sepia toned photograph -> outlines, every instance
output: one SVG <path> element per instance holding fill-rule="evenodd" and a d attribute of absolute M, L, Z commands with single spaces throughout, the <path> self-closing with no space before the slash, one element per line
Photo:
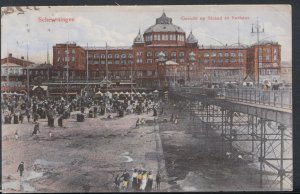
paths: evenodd
<path fill-rule="evenodd" d="M 17 6 L 1 7 L 1 83 L 2 179 L 1 192 L 6 193 L 116 192 L 207 192 L 230 191 L 293 191 L 293 158 L 292 39 L 292 5 L 178 5 L 124 6 L 116 4 L 115 6 Z"/>

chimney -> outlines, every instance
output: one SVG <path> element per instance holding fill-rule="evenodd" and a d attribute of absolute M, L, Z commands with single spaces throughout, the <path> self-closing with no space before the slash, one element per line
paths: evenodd
<path fill-rule="evenodd" d="M 12 57 L 12 53 L 9 53 L 9 57 Z"/>
<path fill-rule="evenodd" d="M 21 59 L 24 60 L 24 56 L 21 56 Z"/>

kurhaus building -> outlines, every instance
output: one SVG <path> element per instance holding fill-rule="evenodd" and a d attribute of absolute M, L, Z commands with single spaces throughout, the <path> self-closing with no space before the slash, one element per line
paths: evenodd
<path fill-rule="evenodd" d="M 253 82 L 264 81 L 261 79 L 269 79 L 272 83 L 280 74 L 281 60 L 280 51 L 281 47 L 278 43 L 268 42 L 246 46 L 245 45 L 203 46 L 197 39 L 191 31 L 188 35 L 181 27 L 173 24 L 172 19 L 166 16 L 164 11 L 162 16 L 156 19 L 155 24 L 146 29 L 143 34 L 139 31 L 131 46 L 125 47 L 84 47 L 80 46 L 75 43 L 57 44 L 53 47 L 53 70 L 58 79 L 66 79 L 66 72 L 69 71 L 69 80 L 76 79 L 86 80 L 88 74 L 88 80 L 95 81 L 101 81 L 106 77 L 113 82 L 120 83 L 130 81 L 132 76 L 132 80 L 139 87 L 150 88 L 160 86 L 166 86 L 174 84 L 195 83 L 206 82 L 223 83 L 227 81 L 235 82 L 242 81 L 249 77 Z"/>

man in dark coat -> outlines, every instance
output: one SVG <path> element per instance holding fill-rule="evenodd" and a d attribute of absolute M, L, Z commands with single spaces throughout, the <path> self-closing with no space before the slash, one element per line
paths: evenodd
<path fill-rule="evenodd" d="M 130 178 L 130 176 L 129 172 L 125 169 L 124 173 L 121 175 L 120 179 L 123 178 L 123 185 L 121 186 L 124 186 L 125 192 L 127 190 Z"/>
<path fill-rule="evenodd" d="M 38 130 L 40 134 L 39 125 L 39 123 L 36 123 L 34 127 L 34 132 L 33 130 L 32 136 L 37 134 L 37 132 Z"/>
<path fill-rule="evenodd" d="M 23 122 L 23 114 L 21 112 L 19 116 L 19 120 L 22 124 Z"/>
<path fill-rule="evenodd" d="M 24 169 L 24 162 L 22 161 L 19 165 L 17 171 L 18 172 L 20 173 L 20 177 L 24 176 L 23 175 Z"/>
<path fill-rule="evenodd" d="M 158 170 L 156 177 L 156 191 L 160 191 L 160 188 L 161 176 Z"/>

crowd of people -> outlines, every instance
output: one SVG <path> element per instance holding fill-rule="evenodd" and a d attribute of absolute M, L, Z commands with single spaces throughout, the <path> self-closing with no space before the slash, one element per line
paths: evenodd
<path fill-rule="evenodd" d="M 126 169 L 120 177 L 118 174 L 115 178 L 115 184 L 116 188 L 120 191 L 124 191 L 147 192 L 151 192 L 153 188 L 153 183 L 155 179 L 156 185 L 156 191 L 160 191 L 161 176 L 159 171 L 158 170 L 155 177 L 152 170 L 147 171 L 147 170 L 142 169 L 134 169 L 132 173 L 130 174 Z"/>
<path fill-rule="evenodd" d="M 88 97 L 82 96 L 77 98 L 67 99 L 63 97 L 55 98 L 46 97 L 40 98 L 33 96 L 28 100 L 25 96 L 4 96 L 1 101 L 2 117 L 2 123 L 7 124 L 25 124 L 24 117 L 27 118 L 27 123 L 31 125 L 33 130 L 30 137 L 38 138 L 38 134 L 40 133 L 40 126 L 39 119 L 48 119 L 48 124 L 50 127 L 54 127 L 54 119 L 58 119 L 58 126 L 63 126 L 63 119 L 69 118 L 72 111 L 79 111 L 89 117 L 96 117 L 96 115 L 104 115 L 106 112 L 110 117 L 112 113 L 117 113 L 118 117 L 121 117 L 127 114 L 133 114 L 140 115 L 144 113 L 148 114 L 153 113 L 153 116 L 157 116 L 159 111 L 163 114 L 162 101 L 157 100 L 151 95 L 138 95 L 132 96 L 121 95 L 117 96 L 98 96 Z M 118 175 L 115 179 L 116 186 L 122 191 L 126 191 L 130 190 L 135 191 L 145 191 L 150 192 L 152 189 L 154 179 L 156 182 L 156 190 L 160 190 L 160 175 L 158 171 L 155 178 L 152 171 L 148 171 L 141 169 L 135 169 L 131 176 L 127 170 L 120 176 Z M 24 162 L 21 162 L 17 170 L 22 178 L 24 169 Z M 145 118 L 137 118 L 136 127 L 145 124 Z M 18 130 L 14 131 L 14 137 L 16 141 L 20 138 Z M 52 138 L 52 133 L 50 129 L 49 133 L 49 137 Z"/>

